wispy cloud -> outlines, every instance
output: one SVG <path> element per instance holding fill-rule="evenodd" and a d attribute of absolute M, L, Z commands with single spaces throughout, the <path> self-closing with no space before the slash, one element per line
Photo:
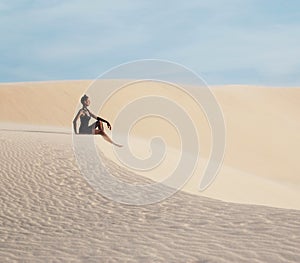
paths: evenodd
<path fill-rule="evenodd" d="M 208 77 L 208 83 L 253 83 L 270 84 L 283 83 L 300 85 L 298 76 L 300 65 L 298 59 L 300 55 L 300 18 L 298 1 L 287 1 L 279 0 L 269 1 L 247 0 L 243 1 L 232 0 L 190 1 L 175 4 L 174 1 L 81 1 L 77 0 L 51 1 L 37 1 L 0 1 L 0 33 L 4 41 L 0 41 L 0 81 L 12 81 L 80 78 L 92 78 L 111 67 L 127 61 L 142 58 L 159 58 L 173 60 L 183 64 Z"/>

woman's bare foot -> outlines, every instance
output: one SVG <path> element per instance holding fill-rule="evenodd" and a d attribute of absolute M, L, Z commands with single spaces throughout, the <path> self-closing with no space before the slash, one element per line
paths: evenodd
<path fill-rule="evenodd" d="M 94 129 L 94 134 L 99 135 L 101 135 L 105 140 L 118 147 L 123 147 L 123 145 L 118 144 L 112 141 L 112 139 L 102 130 Z"/>

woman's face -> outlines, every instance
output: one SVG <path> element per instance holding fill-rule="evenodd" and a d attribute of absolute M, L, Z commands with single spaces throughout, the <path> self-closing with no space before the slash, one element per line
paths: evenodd
<path fill-rule="evenodd" d="M 89 106 L 90 105 L 90 101 L 88 97 L 84 102 L 85 107 L 86 106 Z"/>

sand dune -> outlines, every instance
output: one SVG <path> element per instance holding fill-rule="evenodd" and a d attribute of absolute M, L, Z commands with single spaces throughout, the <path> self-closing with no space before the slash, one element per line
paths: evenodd
<path fill-rule="evenodd" d="M 56 261 L 91 262 L 116 262 L 123 261 L 154 262 L 297 262 L 300 257 L 299 242 L 300 238 L 299 211 L 252 205 L 242 205 L 224 202 L 179 192 L 162 202 L 145 206 L 135 206 L 123 205 L 107 199 L 94 191 L 84 179 L 77 167 L 72 147 L 72 138 L 70 134 L 54 133 L 54 129 L 48 133 L 38 132 L 39 126 L 33 131 L 0 131 L 1 160 L 0 223 L 0 262 L 23 261 L 27 262 Z M 145 182 L 149 180 L 128 171 L 107 159 L 107 166 L 119 176 L 129 181 L 138 180 Z"/>
<path fill-rule="evenodd" d="M 183 190 L 230 202 L 259 204 L 279 207 L 300 209 L 300 177 L 299 159 L 300 137 L 300 112 L 298 103 L 300 99 L 300 88 L 280 88 L 245 86 L 232 86 L 212 87 L 212 90 L 221 106 L 224 114 L 227 129 L 226 138 L 226 152 L 223 166 L 215 182 L 204 193 L 199 193 L 197 187 L 204 169 L 211 147 L 211 141 L 210 129 L 203 113 L 194 106 L 190 98 L 185 98 L 177 91 L 161 84 L 144 83 L 132 85 L 129 89 L 124 89 L 113 96 L 105 105 L 99 114 L 108 119 L 114 124 L 114 119 L 120 108 L 134 98 L 154 94 L 166 96 L 184 107 L 194 120 L 199 130 L 199 135 L 201 146 L 200 158 L 195 175 Z M 60 81 L 56 82 L 20 83 L 0 84 L 0 91 L 1 97 L 0 112 L 1 128 L 20 125 L 18 129 L 26 128 L 28 124 L 39 126 L 39 130 L 49 130 L 48 126 L 59 127 L 71 133 L 72 126 L 71 122 L 76 112 L 76 106 L 80 97 L 88 87 L 91 81 Z M 132 132 L 132 149 L 138 156 L 145 157 L 149 152 L 149 138 L 153 135 L 160 135 L 165 138 L 168 145 L 169 161 L 158 170 L 154 170 L 149 174 L 138 173 L 149 177 L 154 180 L 159 180 L 167 171 L 170 163 L 178 158 L 178 139 L 173 128 L 154 118 L 136 125 Z M 119 164 L 110 145 L 101 139 L 97 139 L 98 144 L 108 158 Z M 111 80 L 102 80 L 103 86 L 109 87 L 115 81 Z M 98 98 L 91 96 L 93 111 L 93 104 Z"/>
<path fill-rule="evenodd" d="M 203 112 L 197 108 L 191 98 L 184 96 L 178 91 L 157 83 L 138 83 L 116 93 L 104 106 L 100 112 L 91 105 L 92 111 L 110 120 L 113 126 L 119 109 L 131 100 L 154 93 L 159 96 L 166 96 L 185 108 L 199 129 L 198 134 L 201 145 L 200 157 L 194 175 L 181 191 L 159 203 L 143 206 L 124 205 L 105 198 L 91 187 L 80 172 L 72 147 L 72 121 L 77 109 L 78 100 L 89 86 L 90 81 L 60 81 L 33 83 L 12 83 L 0 85 L 0 144 L 1 148 L 0 225 L 0 262 L 18 261 L 33 262 L 55 261 L 98 262 L 140 261 L 146 262 L 298 262 L 300 257 L 300 203 L 300 178 L 299 161 L 300 135 L 299 88 L 279 88 L 244 86 L 232 86 L 212 87 L 213 92 L 222 107 L 227 129 L 226 138 L 227 146 L 224 162 L 216 181 L 205 191 L 199 194 L 198 187 L 211 147 L 210 129 Z M 94 138 L 106 165 L 115 177 L 131 183 L 147 183 L 160 180 L 168 174 L 180 156 L 180 143 L 176 129 L 156 118 L 149 118 L 138 123 L 130 133 L 131 152 L 141 158 L 146 158 L 151 152 L 149 140 L 152 136 L 159 135 L 166 139 L 167 154 L 162 165 L 147 173 L 124 167 L 117 158 L 113 147 L 100 137 Z M 117 81 L 103 80 L 101 84 L 107 88 Z M 97 99 L 96 94 L 89 94 L 93 104 Z M 120 126 L 118 132 L 125 132 Z M 125 147 L 117 150 L 125 151 Z"/>

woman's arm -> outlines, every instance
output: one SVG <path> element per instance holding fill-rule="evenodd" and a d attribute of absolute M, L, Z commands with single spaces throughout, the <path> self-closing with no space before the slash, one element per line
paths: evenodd
<path fill-rule="evenodd" d="M 105 123 L 109 123 L 104 119 L 102 118 L 97 116 L 90 111 L 88 110 L 89 113 L 91 117 L 94 117 L 92 118 L 99 120 L 97 121 L 101 121 Z"/>
<path fill-rule="evenodd" d="M 78 134 L 77 129 L 77 122 L 79 118 L 82 114 L 82 110 L 79 110 L 76 116 L 73 121 L 73 127 L 75 134 Z"/>
<path fill-rule="evenodd" d="M 100 121 L 105 122 L 106 123 L 108 128 L 111 130 L 111 126 L 109 122 L 104 119 L 100 118 L 102 117 L 97 117 L 97 120 Z"/>
<path fill-rule="evenodd" d="M 102 118 L 97 116 L 88 110 L 91 117 L 92 117 L 98 120 L 98 121 L 102 121 L 102 122 L 106 123 L 108 128 L 111 129 L 111 127 L 110 123 L 106 120 Z"/>
<path fill-rule="evenodd" d="M 97 119 L 97 116 L 90 111 L 89 109 L 88 111 L 91 117 L 94 117 L 92 118 Z"/>

